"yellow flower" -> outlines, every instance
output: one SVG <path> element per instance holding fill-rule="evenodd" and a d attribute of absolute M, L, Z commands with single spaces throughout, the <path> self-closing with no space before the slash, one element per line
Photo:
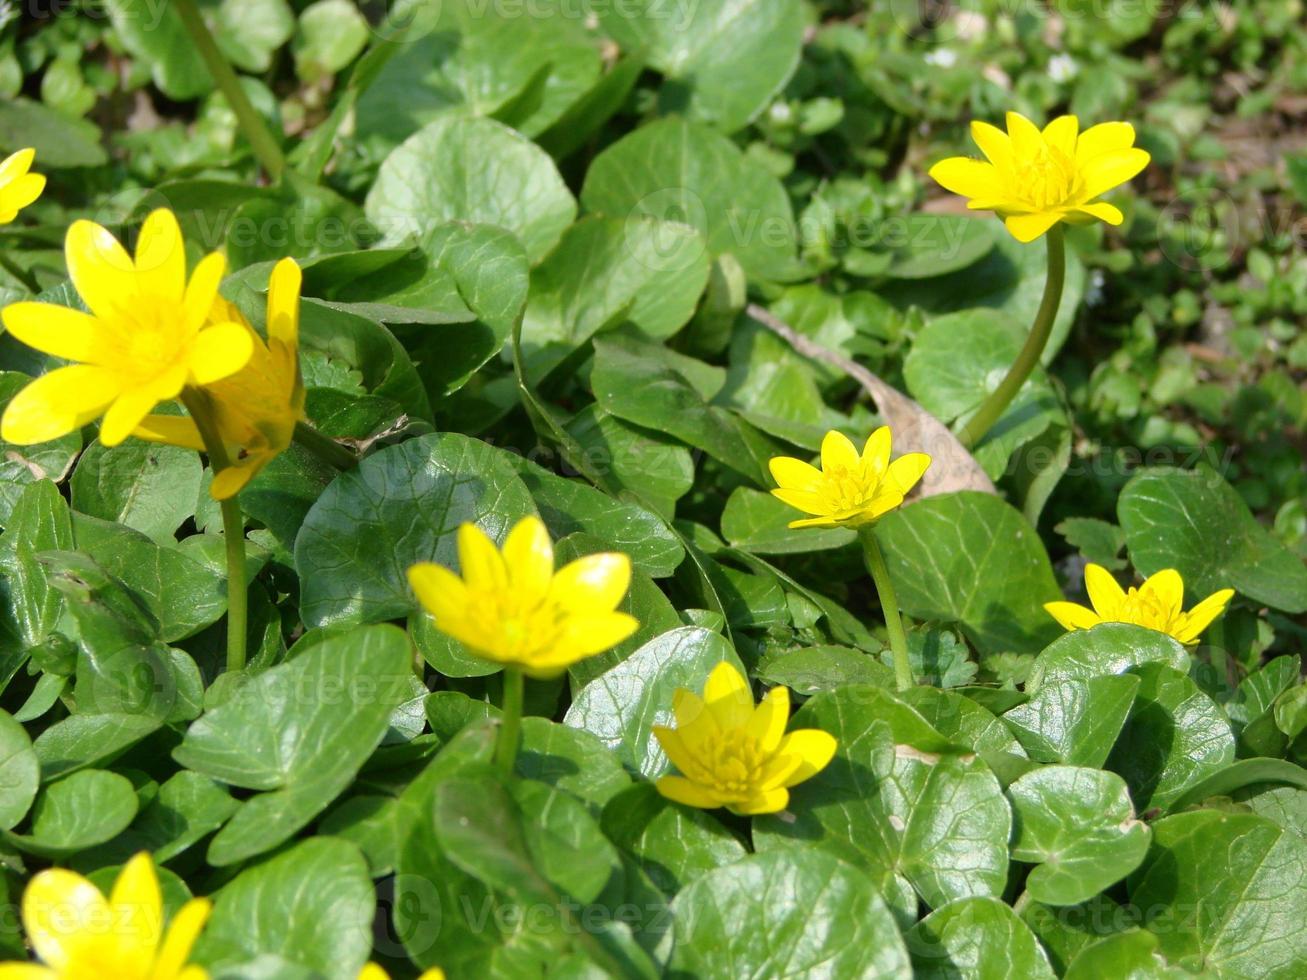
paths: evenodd
<path fill-rule="evenodd" d="M 860 456 L 852 441 L 834 429 L 825 435 L 821 448 L 821 470 L 803 461 L 788 457 L 777 457 L 770 460 L 770 470 L 778 485 L 771 493 L 791 506 L 815 516 L 790 522 L 789 528 L 844 526 L 854 528 L 872 523 L 901 504 L 929 466 L 932 459 L 925 453 L 908 453 L 891 462 L 891 431 L 883 425 L 869 437 Z"/>
<path fill-rule="evenodd" d="M 208 321 L 239 323 L 249 335 L 253 353 L 245 367 L 233 375 L 204 387 L 211 401 L 217 428 L 228 450 L 233 464 L 215 475 L 210 492 L 216 500 L 228 499 L 240 491 L 262 468 L 291 444 L 297 422 L 303 418 L 305 397 L 298 356 L 299 299 L 302 275 L 297 263 L 288 258 L 277 263 L 270 276 L 266 311 L 268 341 L 263 341 L 234 306 L 218 295 Z M 206 447 L 193 421 L 185 416 L 149 415 L 133 433 L 136 437 L 203 451 Z"/>
<path fill-rule="evenodd" d="M 948 158 L 933 165 L 928 174 L 948 190 L 969 198 L 968 209 L 994 211 L 1004 219 L 1008 231 L 1021 242 L 1032 242 L 1059 221 L 1082 223 L 1097 219 L 1119 226 L 1124 218 L 1118 208 L 1095 198 L 1135 177 L 1150 161 L 1149 153 L 1133 146 L 1136 132 L 1128 122 L 1101 123 L 1080 134 L 1077 116 L 1057 117 L 1042 130 L 1017 112 L 1006 113 L 1007 133 L 985 122 L 972 121 L 971 134 L 989 162 L 963 157 Z"/>
<path fill-rule="evenodd" d="M 140 230 L 134 261 L 106 229 L 81 219 L 68 228 L 65 245 L 66 262 L 74 286 L 91 312 L 37 302 L 19 302 L 3 308 L 4 327 L 20 341 L 50 355 L 79 363 L 55 369 L 30 383 L 12 399 L 0 420 L 0 439 L 24 445 L 52 440 L 75 430 L 103 414 L 99 439 L 108 446 L 120 444 L 158 403 L 177 397 L 185 386 L 207 385 L 233 374 L 248 362 L 253 348 L 246 327 L 234 322 L 210 324 L 207 320 L 225 269 L 225 258 L 215 252 L 201 261 L 187 281 L 184 247 L 178 222 L 169 210 L 154 211 Z"/>
<path fill-rule="evenodd" d="M 676 689 L 673 704 L 677 727 L 654 726 L 653 730 L 666 755 L 683 775 L 665 775 L 655 783 L 660 794 L 676 802 L 704 809 L 723 807 L 742 815 L 773 813 L 785 809 L 789 800 L 788 788 L 812 777 L 828 765 L 836 749 L 836 739 L 828 733 L 814 728 L 784 733 L 789 719 L 789 690 L 784 687 L 773 687 L 756 708 L 746 679 L 730 664 L 722 661 L 709 675 L 702 698 L 686 689 Z"/>
<path fill-rule="evenodd" d="M 202 898 L 189 900 L 173 918 L 165 933 L 161 894 L 152 859 L 147 851 L 135 855 L 122 869 L 107 900 L 90 881 L 70 871 L 56 868 L 39 872 L 28 885 L 23 898 L 22 919 L 31 948 L 44 965 L 11 962 L 0 964 L 0 980 L 206 980 L 208 974 L 202 967 L 185 965 L 193 945 L 210 914 L 211 902 Z"/>
<path fill-rule="evenodd" d="M 1180 574 L 1174 569 L 1162 570 L 1151 576 L 1139 587 L 1125 591 L 1104 567 L 1090 563 L 1085 568 L 1085 584 L 1093 609 L 1065 601 L 1046 603 L 1044 607 L 1067 630 L 1087 629 L 1104 622 L 1114 622 L 1138 625 L 1168 634 L 1183 644 L 1194 644 L 1208 625 L 1222 613 L 1235 593 L 1233 589 L 1223 589 L 1211 595 L 1186 612 L 1182 611 L 1184 586 Z"/>
<path fill-rule="evenodd" d="M 631 572 L 629 557 L 619 553 L 601 553 L 581 557 L 555 572 L 552 544 L 544 524 L 535 516 L 523 518 L 510 532 L 501 551 L 478 526 L 465 522 L 458 531 L 458 551 L 462 577 L 439 565 L 424 562 L 409 568 L 408 579 L 420 602 L 434 618 L 436 626 L 480 656 L 539 678 L 555 677 L 573 663 L 606 650 L 630 636 L 640 625 L 632 616 L 615 611 L 629 587 Z"/>
<path fill-rule="evenodd" d="M 20 210 L 35 202 L 45 188 L 46 178 L 42 175 L 29 172 L 35 156 L 35 149 L 27 148 L 13 153 L 0 163 L 0 225 L 11 223 L 17 216 Z"/>
<path fill-rule="evenodd" d="M 390 980 L 389 974 L 380 966 L 374 963 L 368 963 L 363 967 L 356 980 Z M 439 967 L 426 970 L 416 980 L 445 980 L 445 974 Z"/>

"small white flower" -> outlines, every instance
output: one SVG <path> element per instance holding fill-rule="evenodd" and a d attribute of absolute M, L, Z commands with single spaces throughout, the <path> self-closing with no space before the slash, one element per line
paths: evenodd
<path fill-rule="evenodd" d="M 1055 82 L 1062 83 L 1074 78 L 1078 72 L 1078 67 L 1074 59 L 1069 55 L 1062 53 L 1051 58 L 1048 67 L 1048 74 Z"/>
<path fill-rule="evenodd" d="M 927 64 L 945 69 L 950 68 L 957 62 L 957 54 L 954 50 L 947 48 L 940 48 L 931 51 L 925 55 L 924 60 Z"/>

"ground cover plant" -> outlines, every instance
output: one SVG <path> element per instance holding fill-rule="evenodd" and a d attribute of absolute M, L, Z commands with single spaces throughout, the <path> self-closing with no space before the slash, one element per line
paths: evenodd
<path fill-rule="evenodd" d="M 1300 662 L 1307 630 L 1307 291 L 1304 25 L 1301 1 L 897 3 L 781 0 L 109 0 L 0 7 L 0 897 L 0 979 L 773 977 L 1294 978 L 1307 974 L 1307 696 Z"/>

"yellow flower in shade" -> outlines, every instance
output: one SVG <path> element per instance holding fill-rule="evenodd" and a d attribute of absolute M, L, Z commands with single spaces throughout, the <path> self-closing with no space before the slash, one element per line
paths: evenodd
<path fill-rule="evenodd" d="M 253 346 L 247 328 L 236 322 L 209 323 L 208 319 L 226 264 L 221 253 L 205 257 L 187 280 L 183 239 L 176 219 L 170 211 L 158 210 L 149 215 L 140 231 L 134 260 L 105 228 L 83 219 L 74 223 L 66 234 L 65 257 L 72 282 L 91 313 L 47 303 L 19 302 L 3 308 L 3 324 L 18 340 L 50 355 L 79 363 L 55 369 L 29 384 L 12 399 L 0 420 L 0 439 L 19 444 L 34 444 L 58 438 L 103 415 L 99 439 L 109 447 L 123 441 L 158 403 L 178 397 L 184 387 L 209 384 L 234 374 L 249 361 Z"/>
<path fill-rule="evenodd" d="M 810 728 L 785 734 L 789 718 L 789 690 L 774 686 L 756 707 L 746 679 L 730 664 L 722 661 L 710 674 L 701 697 L 685 689 L 676 689 L 673 702 L 676 727 L 654 726 L 653 731 L 667 756 L 683 775 L 665 775 L 655 783 L 660 794 L 676 802 L 704 809 L 724 807 L 739 815 L 777 813 L 789 804 L 788 788 L 812 777 L 828 765 L 836 749 L 836 739 L 827 732 Z"/>
<path fill-rule="evenodd" d="M 1123 215 L 1114 205 L 1096 200 L 1102 194 L 1131 180 L 1151 161 L 1148 152 L 1133 146 L 1136 132 L 1128 122 L 1107 122 L 1080 132 L 1077 117 L 1069 115 L 1056 118 L 1042 130 L 1019 113 L 1009 112 L 1006 117 L 1007 133 L 985 122 L 973 121 L 971 135 L 988 161 L 956 156 L 936 163 L 928 173 L 947 190 L 969 198 L 968 209 L 994 211 L 1004 219 L 1008 231 L 1021 242 L 1032 242 L 1059 221 L 1084 223 L 1097 219 L 1119 226 Z"/>
<path fill-rule="evenodd" d="M 389 974 L 380 966 L 374 963 L 368 963 L 363 967 L 356 980 L 390 980 Z M 429 969 L 420 974 L 417 980 L 445 980 L 445 975 L 443 970 L 437 967 Z"/>
<path fill-rule="evenodd" d="M 228 449 L 233 464 L 215 475 L 211 488 L 212 497 L 221 501 L 235 495 L 268 463 L 291 444 L 297 422 L 303 419 L 305 396 L 298 356 L 299 303 L 302 274 L 297 264 L 288 257 L 275 266 L 270 276 L 266 311 L 268 340 L 264 342 L 234 306 L 218 295 L 209 319 L 211 323 L 236 322 L 248 332 L 253 352 L 246 366 L 235 374 L 206 386 L 219 432 Z M 133 434 L 139 438 L 204 451 L 205 447 L 193 421 L 185 416 L 149 415 Z"/>
<path fill-rule="evenodd" d="M 0 225 L 11 223 L 22 209 L 35 202 L 45 188 L 46 178 L 42 175 L 29 172 L 35 156 L 35 149 L 27 148 L 13 153 L 0 163 Z"/>
<path fill-rule="evenodd" d="M 870 524 L 900 505 L 928 468 L 932 459 L 925 453 L 908 453 L 891 462 L 891 431 L 883 425 L 871 434 L 860 455 L 849 438 L 834 430 L 827 433 L 821 447 L 821 470 L 796 458 L 777 457 L 770 460 L 770 470 L 778 485 L 771 493 L 791 506 L 815 516 L 790 522 L 789 528 L 820 527 L 857 527 Z"/>
<path fill-rule="evenodd" d="M 502 552 L 478 526 L 466 522 L 459 529 L 457 542 L 462 578 L 442 566 L 424 562 L 410 567 L 408 575 L 412 588 L 438 628 L 481 657 L 540 678 L 557 676 L 573 663 L 606 650 L 632 635 L 640 624 L 631 616 L 615 610 L 627 592 L 631 575 L 630 558 L 617 552 L 586 555 L 555 571 L 552 544 L 544 524 L 535 516 L 523 518 L 506 537 Z"/>
<path fill-rule="evenodd" d="M 1181 575 L 1174 569 L 1162 570 L 1151 576 L 1138 588 L 1123 589 L 1104 567 L 1090 563 L 1085 568 L 1085 584 L 1093 609 L 1065 601 L 1046 603 L 1044 607 L 1067 630 L 1087 629 L 1105 622 L 1134 624 L 1166 633 L 1184 644 L 1195 644 L 1202 633 L 1224 610 L 1235 593 L 1233 589 L 1223 589 L 1207 597 L 1187 612 L 1182 611 L 1184 587 Z"/>
<path fill-rule="evenodd" d="M 22 918 L 30 946 L 43 965 L 13 962 L 0 964 L 0 980 L 205 980 L 209 974 L 201 967 L 185 965 L 192 947 L 211 911 L 209 899 L 191 899 L 177 912 L 165 932 L 161 892 L 152 859 L 147 851 L 134 856 L 122 869 L 107 900 L 94 884 L 74 872 L 57 868 L 39 872 L 27 886 L 22 903 Z"/>

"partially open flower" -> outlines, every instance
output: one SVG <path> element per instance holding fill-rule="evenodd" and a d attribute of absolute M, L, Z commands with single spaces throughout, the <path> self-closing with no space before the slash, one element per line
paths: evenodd
<path fill-rule="evenodd" d="M 22 209 L 35 202 L 43 191 L 47 180 L 43 175 L 29 172 L 35 157 L 35 149 L 27 148 L 13 153 L 0 163 L 0 225 L 11 223 Z"/>
<path fill-rule="evenodd" d="M 1080 132 L 1077 116 L 1065 115 L 1053 120 L 1042 130 L 1019 113 L 1009 112 L 1006 117 L 1007 133 L 985 122 L 972 122 L 971 135 L 987 159 L 952 157 L 936 163 L 928 173 L 947 190 L 969 198 L 968 209 L 994 211 L 1003 218 L 1008 231 L 1021 242 L 1034 241 L 1060 220 L 1079 224 L 1099 219 L 1113 225 L 1121 224 L 1124 216 L 1114 205 L 1098 200 L 1100 195 L 1134 178 L 1151 161 L 1147 151 L 1134 147 L 1135 131 L 1128 122 L 1107 122 Z"/>
<path fill-rule="evenodd" d="M 1233 589 L 1223 589 L 1207 597 L 1187 612 L 1182 610 L 1184 587 L 1180 574 L 1174 569 L 1162 570 L 1149 577 L 1140 587 L 1123 590 L 1111 573 L 1101 566 L 1090 563 L 1085 568 L 1085 586 L 1094 609 L 1064 601 L 1046 603 L 1044 608 L 1067 630 L 1087 629 L 1107 621 L 1138 625 L 1166 633 L 1185 645 L 1197 643 L 1201 634 L 1224 610 L 1235 593 Z"/>
<path fill-rule="evenodd" d="M 756 708 L 747 681 L 733 665 L 723 662 L 710 673 L 702 697 L 682 688 L 674 694 L 675 729 L 657 725 L 652 730 L 666 754 L 682 775 L 666 775 L 657 780 L 657 790 L 664 796 L 682 804 L 705 809 L 724 807 L 743 816 L 781 811 L 789 804 L 788 788 L 812 777 L 828 765 L 836 749 L 836 739 L 829 733 L 811 728 L 785 734 L 789 718 L 789 689 L 775 686 Z"/>

